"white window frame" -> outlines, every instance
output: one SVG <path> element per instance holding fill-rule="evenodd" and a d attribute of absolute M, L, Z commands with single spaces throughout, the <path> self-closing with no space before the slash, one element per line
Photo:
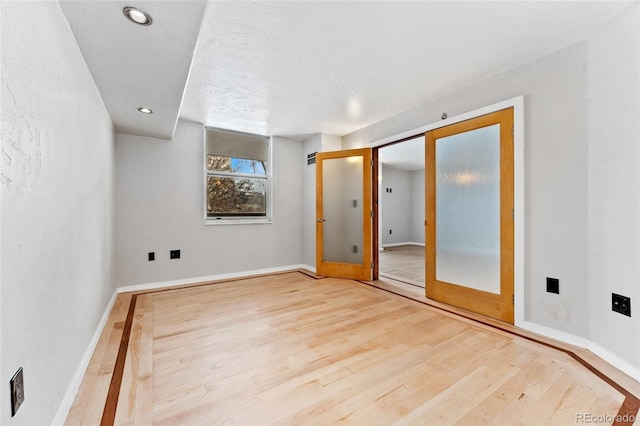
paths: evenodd
<path fill-rule="evenodd" d="M 272 146 L 273 138 L 270 136 L 259 135 L 226 129 L 205 126 L 203 134 L 203 168 L 204 172 L 203 187 L 203 196 L 204 204 L 203 208 L 205 225 L 255 224 L 268 224 L 272 223 L 272 210 L 273 202 L 272 198 L 273 190 L 273 182 L 272 175 L 273 165 Z M 265 216 L 224 216 L 216 218 L 208 217 L 208 195 L 207 188 L 209 176 L 215 176 L 241 178 L 243 177 L 264 179 L 264 175 L 256 175 L 252 174 L 223 172 L 219 171 L 213 172 L 207 170 L 207 161 L 208 153 L 206 135 L 208 130 L 216 130 L 262 137 L 266 138 L 267 147 L 266 150 L 266 181 L 265 196 L 266 200 Z"/>

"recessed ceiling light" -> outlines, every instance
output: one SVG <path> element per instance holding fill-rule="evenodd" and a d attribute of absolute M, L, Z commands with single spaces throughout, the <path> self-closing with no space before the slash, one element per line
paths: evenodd
<path fill-rule="evenodd" d="M 150 109 L 145 107 L 140 107 L 142 108 L 138 108 L 138 111 L 145 114 L 151 114 L 154 112 Z"/>
<path fill-rule="evenodd" d="M 129 7 L 131 6 L 123 8 L 123 12 L 126 17 L 133 22 L 138 24 L 147 26 L 152 24 L 152 19 L 150 15 L 144 11 L 135 7 Z"/>

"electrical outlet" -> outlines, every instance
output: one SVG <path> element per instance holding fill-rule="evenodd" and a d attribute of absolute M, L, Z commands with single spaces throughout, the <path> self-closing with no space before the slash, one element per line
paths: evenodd
<path fill-rule="evenodd" d="M 353 245 L 352 249 L 353 253 L 358 253 L 358 247 L 357 245 Z"/>
<path fill-rule="evenodd" d="M 24 388 L 23 369 L 21 366 L 11 379 L 10 384 L 11 395 L 10 393 L 11 403 L 12 417 L 14 416 L 24 401 Z"/>
<path fill-rule="evenodd" d="M 631 317 L 631 313 L 630 298 L 628 297 L 612 293 L 612 311 L 620 313 L 627 316 Z"/>
<path fill-rule="evenodd" d="M 392 234 L 392 230 L 390 228 L 389 232 L 390 236 Z"/>
<path fill-rule="evenodd" d="M 155 252 L 149 252 L 148 255 L 148 261 L 154 261 L 155 259 Z"/>
<path fill-rule="evenodd" d="M 559 294 L 559 279 L 555 278 L 551 278 L 547 277 L 546 280 L 546 286 L 547 292 L 552 293 Z"/>
<path fill-rule="evenodd" d="M 171 250 L 170 253 L 170 259 L 180 259 L 181 256 L 180 251 L 181 250 Z"/>

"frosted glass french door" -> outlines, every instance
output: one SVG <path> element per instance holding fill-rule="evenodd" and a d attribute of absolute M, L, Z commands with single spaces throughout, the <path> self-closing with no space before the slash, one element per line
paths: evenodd
<path fill-rule="evenodd" d="M 512 323 L 513 319 L 513 110 L 510 108 L 431 131 L 426 133 L 426 219 L 425 223 L 427 280 L 426 285 L 427 297 Z"/>
<path fill-rule="evenodd" d="M 372 258 L 372 213 L 371 194 L 372 176 L 371 149 L 357 149 L 341 151 L 318 153 L 316 157 L 316 270 L 319 275 L 366 280 L 370 280 L 372 276 L 371 262 Z"/>

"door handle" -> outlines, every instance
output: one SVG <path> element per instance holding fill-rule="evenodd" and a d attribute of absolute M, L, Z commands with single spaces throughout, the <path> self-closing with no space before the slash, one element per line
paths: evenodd
<path fill-rule="evenodd" d="M 326 222 L 326 220 L 324 219 L 317 219 L 318 224 L 319 223 Z"/>

